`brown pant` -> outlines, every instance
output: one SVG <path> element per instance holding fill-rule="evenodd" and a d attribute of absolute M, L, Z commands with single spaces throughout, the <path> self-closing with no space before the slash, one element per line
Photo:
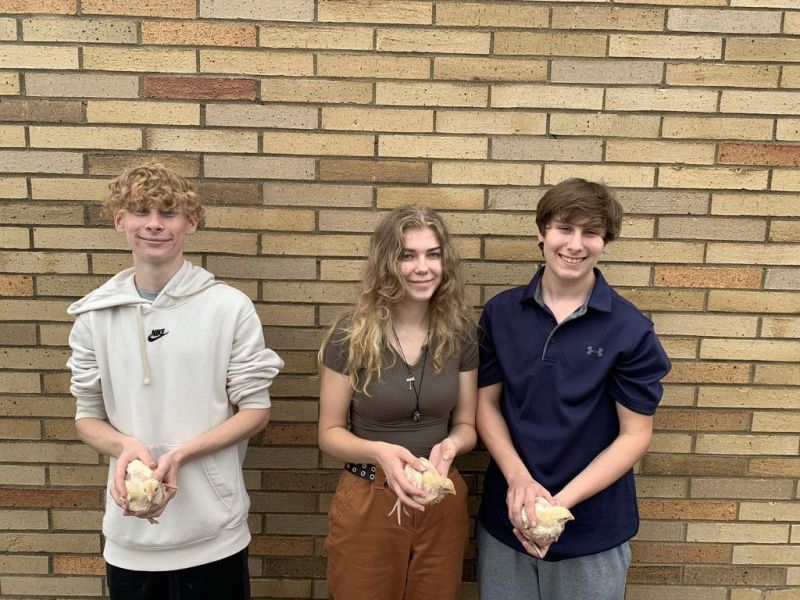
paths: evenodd
<path fill-rule="evenodd" d="M 439 504 L 426 507 L 425 512 L 407 509 L 410 515 L 402 514 L 402 524 L 398 526 L 396 514 L 388 515 L 397 499 L 395 493 L 385 484 L 382 471 L 378 468 L 373 483 L 346 472 L 342 473 L 329 513 L 326 545 L 328 560 L 327 580 L 329 600 L 454 600 L 459 597 L 463 560 L 468 537 L 467 486 L 456 470 L 452 468 L 449 475 L 455 484 L 456 496 L 449 495 Z"/>

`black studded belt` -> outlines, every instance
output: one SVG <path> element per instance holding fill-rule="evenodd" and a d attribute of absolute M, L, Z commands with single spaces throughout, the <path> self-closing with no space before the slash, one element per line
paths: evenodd
<path fill-rule="evenodd" d="M 345 463 L 344 470 L 365 480 L 371 482 L 375 480 L 376 474 L 376 467 L 374 464 L 358 463 Z"/>

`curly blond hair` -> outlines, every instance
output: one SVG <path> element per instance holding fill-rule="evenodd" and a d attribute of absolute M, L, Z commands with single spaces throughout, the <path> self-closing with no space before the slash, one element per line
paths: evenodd
<path fill-rule="evenodd" d="M 110 196 L 104 203 L 105 212 L 112 218 L 123 212 L 133 212 L 142 207 L 154 207 L 168 211 L 181 212 L 188 218 L 200 223 L 205 215 L 205 210 L 202 206 L 192 183 L 171 169 L 159 163 L 148 163 L 126 169 L 109 183 Z"/>
<path fill-rule="evenodd" d="M 380 379 L 382 370 L 390 365 L 384 365 L 384 350 L 392 333 L 392 312 L 402 301 L 406 290 L 400 264 L 404 249 L 404 234 L 409 230 L 432 229 L 442 249 L 442 280 L 429 302 L 430 335 L 429 344 L 433 365 L 437 371 L 441 370 L 445 359 L 459 352 L 462 345 L 474 329 L 474 323 L 466 301 L 465 288 L 460 266 L 460 259 L 442 219 L 436 212 L 424 207 L 406 206 L 395 209 L 382 218 L 371 237 L 361 291 L 355 303 L 344 320 L 334 324 L 324 338 L 318 357 L 321 368 L 325 349 L 337 327 L 344 322 L 344 336 L 337 335 L 334 343 L 348 346 L 345 373 L 354 389 L 368 394 L 367 388 L 372 379 Z"/>

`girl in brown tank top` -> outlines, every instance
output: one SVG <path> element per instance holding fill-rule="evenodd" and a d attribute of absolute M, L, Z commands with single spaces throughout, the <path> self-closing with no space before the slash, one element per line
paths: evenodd
<path fill-rule="evenodd" d="M 328 561 L 328 593 L 331 600 L 459 598 L 463 556 L 468 537 L 467 488 L 452 463 L 456 455 L 470 451 L 476 443 L 475 421 L 478 359 L 475 330 L 467 306 L 458 257 L 441 217 L 427 208 L 405 207 L 393 210 L 381 220 L 371 238 L 361 292 L 347 316 L 332 326 L 320 350 L 321 371 L 319 441 L 322 450 L 346 463 L 329 511 L 326 546 Z M 456 491 L 439 504 L 424 507 L 412 498 L 421 494 L 402 474 L 406 464 L 423 471 L 418 456 L 427 457 L 441 474 L 452 478 Z M 398 500 L 404 513 L 402 520 L 388 514 Z"/>

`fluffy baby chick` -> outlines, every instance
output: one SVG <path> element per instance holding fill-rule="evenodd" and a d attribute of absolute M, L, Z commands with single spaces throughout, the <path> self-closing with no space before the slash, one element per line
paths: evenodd
<path fill-rule="evenodd" d="M 525 527 L 525 536 L 529 538 L 542 540 L 550 542 L 556 541 L 563 531 L 567 521 L 574 520 L 572 513 L 566 507 L 550 505 L 544 498 L 539 497 L 535 498 L 536 527 L 530 528 L 527 512 L 523 505 L 521 512 L 521 519 Z"/>
<path fill-rule="evenodd" d="M 418 471 L 409 464 L 404 465 L 404 473 L 407 479 L 421 491 L 422 495 L 411 496 L 413 500 L 423 505 L 433 505 L 439 503 L 448 494 L 456 494 L 453 482 L 449 478 L 442 476 L 428 459 L 422 457 L 418 459 L 426 469 L 422 472 Z M 390 516 L 397 511 L 398 524 L 401 524 L 401 504 L 399 498 L 388 515 Z M 407 513 L 404 506 L 402 511 Z"/>
<path fill-rule="evenodd" d="M 126 500 L 129 512 L 140 514 L 149 512 L 163 503 L 165 499 L 165 485 L 152 477 L 153 471 L 137 458 L 129 463 L 126 470 L 125 484 L 127 492 Z"/>

